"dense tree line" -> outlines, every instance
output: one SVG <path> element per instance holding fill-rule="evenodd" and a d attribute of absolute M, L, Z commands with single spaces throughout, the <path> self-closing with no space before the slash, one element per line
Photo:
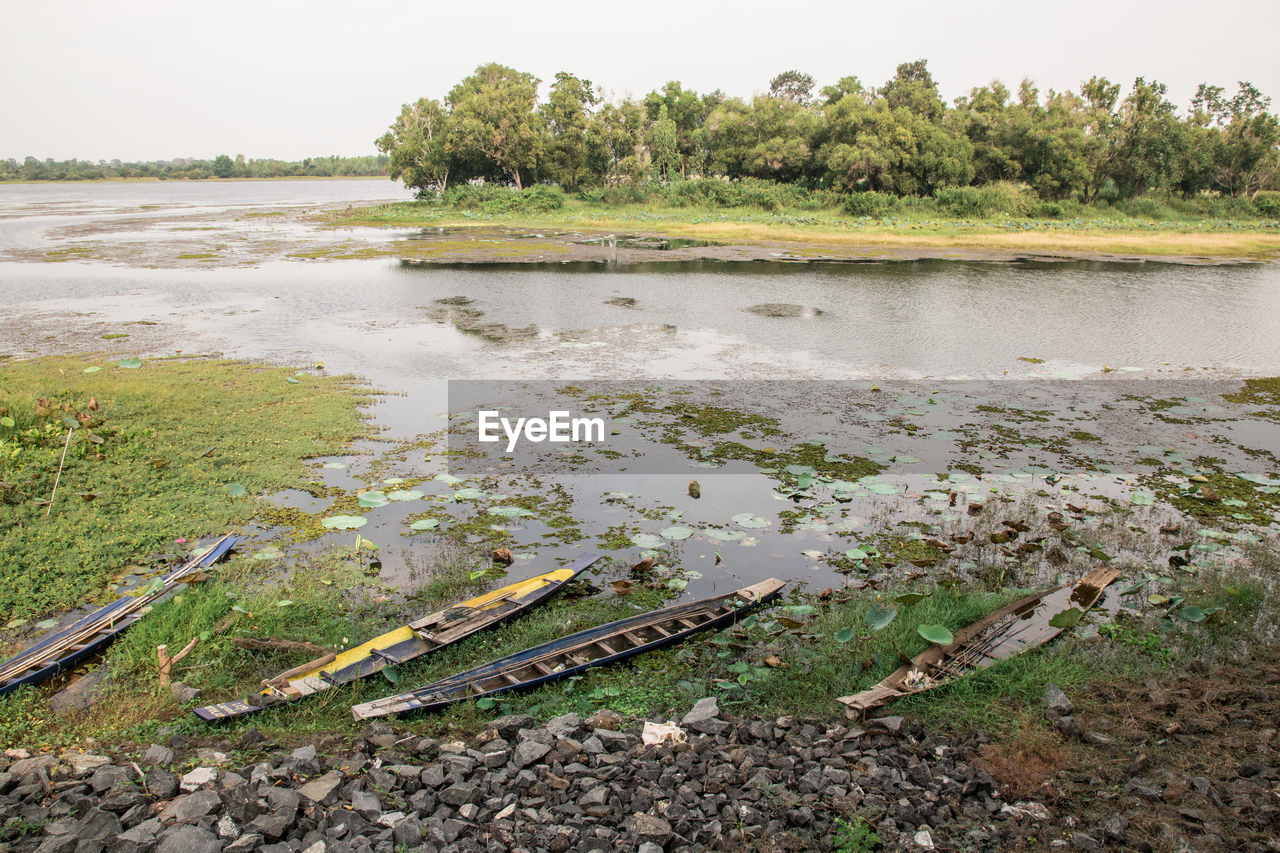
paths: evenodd
<path fill-rule="evenodd" d="M 309 158 L 299 161 L 286 161 L 271 159 L 246 159 L 242 154 L 233 158 L 223 153 L 212 160 L 187 159 L 141 162 L 62 160 L 27 158 L 21 163 L 13 159 L 0 160 L 0 180 L 42 180 L 65 181 L 122 178 L 194 179 L 221 178 L 261 178 L 307 176 L 314 177 L 386 175 L 388 159 L 385 155 L 350 157 L 333 156 Z"/>
<path fill-rule="evenodd" d="M 1234 93 L 1203 83 L 1186 110 L 1178 112 L 1163 84 L 1139 77 L 1125 93 L 1120 85 L 1095 75 L 1074 91 L 1040 93 L 1031 81 L 1023 81 L 1016 93 L 997 81 L 946 104 L 924 60 L 900 64 L 893 78 L 876 88 L 850 76 L 818 90 L 812 76 L 789 70 L 772 79 L 768 93 L 747 99 L 692 91 L 673 81 L 640 99 L 608 100 L 590 80 L 558 72 L 545 101 L 538 101 L 538 78 L 498 64 L 483 65 L 439 100 L 424 98 L 405 106 L 376 146 L 389 157 L 389 174 L 426 195 L 442 191 L 451 183 L 481 179 L 520 187 L 549 182 L 578 192 L 697 178 L 760 179 L 843 193 L 875 192 L 900 196 L 932 196 L 945 189 L 1013 182 L 1029 188 L 1042 199 L 1087 202 L 1136 198 L 1153 191 L 1190 197 L 1204 192 L 1247 199 L 1274 185 L 1280 163 L 1280 121 L 1270 110 L 1270 99 L 1244 81 Z"/>

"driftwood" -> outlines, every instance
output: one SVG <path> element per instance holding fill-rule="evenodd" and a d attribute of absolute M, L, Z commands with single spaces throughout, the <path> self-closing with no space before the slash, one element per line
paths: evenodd
<path fill-rule="evenodd" d="M 298 652 L 316 655 L 326 655 L 326 650 L 321 647 L 309 642 L 270 638 L 239 638 L 233 638 L 233 644 L 239 649 L 249 651 L 285 651 Z"/>

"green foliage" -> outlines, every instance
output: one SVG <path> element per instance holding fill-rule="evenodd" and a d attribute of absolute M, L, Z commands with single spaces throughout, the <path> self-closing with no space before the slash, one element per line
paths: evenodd
<path fill-rule="evenodd" d="M 131 564 L 143 570 L 160 555 L 173 562 L 186 555 L 175 543 L 221 532 L 254 516 L 256 502 L 250 497 L 235 497 L 226 486 L 239 483 L 252 495 L 301 485 L 300 460 L 336 451 L 362 432 L 355 394 L 345 380 L 311 376 L 295 384 L 284 381 L 293 371 L 232 362 L 193 360 L 146 361 L 138 369 L 123 369 L 111 363 L 90 374 L 84 369 L 103 364 L 100 359 L 60 358 L 9 363 L 0 374 L 0 410 L 15 426 L 0 428 L 0 480 L 12 486 L 1 494 L 8 523 L 0 530 L 0 613 L 29 616 L 111 597 L 111 579 Z M 74 425 L 52 512 L 45 514 L 68 432 L 67 419 Z"/>
<path fill-rule="evenodd" d="M 857 816 L 850 822 L 838 817 L 835 822 L 835 828 L 830 841 L 832 849 L 836 853 L 870 853 L 883 844 L 879 836 L 872 831 L 865 818 Z"/>
<path fill-rule="evenodd" d="M 489 214 L 542 214 L 561 209 L 565 200 L 565 193 L 559 186 L 538 184 L 522 190 L 498 184 L 462 184 L 449 189 L 443 196 L 443 205 L 463 210 L 480 211 Z"/>
<path fill-rule="evenodd" d="M 1000 183 L 981 187 L 962 187 L 940 188 L 934 194 L 940 210 L 948 214 L 963 218 L 1021 217 L 1030 214 L 1036 199 L 1012 184 Z"/>
<path fill-rule="evenodd" d="M 880 218 L 896 210 L 898 206 L 898 199 L 891 194 L 872 191 L 850 193 L 843 202 L 843 208 L 845 212 L 853 216 L 860 217 Z"/>

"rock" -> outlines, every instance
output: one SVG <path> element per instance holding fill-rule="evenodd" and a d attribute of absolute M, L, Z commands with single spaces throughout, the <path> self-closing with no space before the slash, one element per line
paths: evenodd
<path fill-rule="evenodd" d="M 172 693 L 178 701 L 185 704 L 194 700 L 200 695 L 201 691 L 198 689 L 180 682 L 173 682 L 170 686 Z"/>
<path fill-rule="evenodd" d="M 618 712 L 608 709 L 600 709 L 585 720 L 585 725 L 593 730 L 598 729 L 617 730 L 621 727 L 623 720 L 623 716 Z"/>
<path fill-rule="evenodd" d="M 39 755 L 32 757 L 18 759 L 8 768 L 8 772 L 19 777 L 34 775 L 42 770 L 49 771 L 58 766 L 59 762 L 57 757 L 50 755 Z"/>
<path fill-rule="evenodd" d="M 1050 814 L 1047 808 L 1039 803 L 1027 801 L 1011 805 L 1005 804 L 999 808 L 999 813 L 1015 819 L 1028 819 L 1034 822 L 1043 822 L 1049 820 Z"/>
<path fill-rule="evenodd" d="M 1045 687 L 1043 698 L 1046 711 L 1060 717 L 1072 715 L 1074 709 L 1072 704 L 1057 684 L 1051 683 Z"/>
<path fill-rule="evenodd" d="M 632 817 L 632 829 L 641 841 L 647 841 L 661 845 L 671 838 L 673 832 L 670 823 L 666 820 L 656 816 L 645 814 L 637 814 Z"/>
<path fill-rule="evenodd" d="M 580 716 L 575 713 L 572 712 L 549 720 L 543 728 L 555 739 L 572 737 L 580 727 L 582 723 Z"/>
<path fill-rule="evenodd" d="M 1149 801 L 1154 802 L 1163 798 L 1163 790 L 1159 785 L 1141 777 L 1133 777 L 1127 784 L 1125 790 Z"/>
<path fill-rule="evenodd" d="M 402 847 L 413 849 L 421 846 L 423 835 L 421 825 L 417 818 L 407 817 L 395 824 L 392 830 L 392 839 L 398 848 Z"/>
<path fill-rule="evenodd" d="M 1077 850 L 1090 851 L 1100 849 L 1101 845 L 1099 841 L 1092 836 L 1082 832 L 1076 832 L 1072 834 L 1071 841 L 1072 847 Z"/>
<path fill-rule="evenodd" d="M 224 814 L 217 822 L 215 826 L 215 830 L 219 838 L 228 841 L 240 837 L 240 830 L 230 815 Z"/>
<path fill-rule="evenodd" d="M 264 840 L 262 835 L 255 833 L 247 833 L 240 836 L 223 848 L 222 853 L 250 853 L 258 847 Z"/>
<path fill-rule="evenodd" d="M 522 768 L 544 757 L 551 749 L 550 745 L 531 740 L 523 740 L 515 749 L 512 760 L 516 767 Z"/>
<path fill-rule="evenodd" d="M 101 767 L 110 764 L 110 759 L 104 756 L 82 753 L 67 753 L 62 756 L 62 761 L 71 767 L 73 774 L 78 777 L 86 776 Z"/>
<path fill-rule="evenodd" d="M 374 793 L 363 791 L 357 791 L 351 795 L 351 806 L 352 810 L 367 820 L 376 822 L 382 812 L 381 800 Z"/>
<path fill-rule="evenodd" d="M 1079 735 L 1080 729 L 1078 722 L 1071 716 L 1061 716 L 1057 718 L 1057 727 L 1066 737 L 1073 737 Z"/>
<path fill-rule="evenodd" d="M 98 808 L 90 808 L 79 821 L 75 829 L 75 835 L 81 839 L 103 840 L 109 838 L 113 838 L 122 832 L 123 828 L 119 819 L 116 815 Z"/>
<path fill-rule="evenodd" d="M 489 728 L 495 730 L 500 737 L 510 740 L 522 729 L 528 728 L 534 724 L 534 719 L 528 715 L 519 714 L 505 716 L 494 720 L 489 724 Z"/>
<path fill-rule="evenodd" d="M 293 750 L 290 756 L 299 766 L 313 773 L 320 773 L 320 767 L 317 755 L 317 751 L 315 745 L 309 745 Z"/>
<path fill-rule="evenodd" d="M 333 805 L 337 800 L 337 791 L 342 781 L 340 774 L 336 772 L 330 772 L 318 778 L 310 781 L 299 788 L 298 792 L 303 798 L 322 805 Z"/>
<path fill-rule="evenodd" d="M 165 822 L 194 823 L 221 808 L 222 804 L 217 792 L 210 789 L 204 789 L 185 796 L 179 797 L 171 802 L 160 815 L 161 820 Z"/>
<path fill-rule="evenodd" d="M 1119 842 L 1124 842 L 1126 838 L 1129 822 L 1126 817 L 1120 814 L 1113 814 L 1102 821 L 1101 826 L 1102 833 L 1109 839 Z"/>
<path fill-rule="evenodd" d="M 168 800 L 175 796 L 179 789 L 179 780 L 176 775 L 165 770 L 159 769 L 153 769 L 147 773 L 144 779 L 144 787 L 151 796 L 161 800 Z"/>
<path fill-rule="evenodd" d="M 460 783 L 452 785 L 440 792 L 439 799 L 446 804 L 456 807 L 475 800 L 480 792 L 476 785 Z"/>
<path fill-rule="evenodd" d="M 681 725 L 687 728 L 693 728 L 695 725 L 719 718 L 719 711 L 716 697 L 707 697 L 697 701 L 691 710 L 685 714 L 681 721 Z"/>
<path fill-rule="evenodd" d="M 287 813 L 260 814 L 250 822 L 249 827 L 252 831 L 261 835 L 266 839 L 274 840 L 282 837 L 294 823 L 294 815 Z"/>
<path fill-rule="evenodd" d="M 182 826 L 165 830 L 160 837 L 156 853 L 220 853 L 223 847 L 222 843 L 212 832 L 195 826 Z"/>
<path fill-rule="evenodd" d="M 238 748 L 245 749 L 257 746 L 267 742 L 267 738 L 255 727 L 250 727 L 241 736 L 238 742 Z"/>
<path fill-rule="evenodd" d="M 146 751 L 142 758 L 142 764 L 152 767 L 166 767 L 172 764 L 174 760 L 174 751 L 168 748 L 157 744 L 152 744 Z"/>
<path fill-rule="evenodd" d="M 118 853 L 149 853 L 154 850 L 158 842 L 154 834 L 139 827 L 135 827 L 116 836 L 115 840 L 110 845 L 112 849 Z"/>
<path fill-rule="evenodd" d="M 180 789 L 184 791 L 194 791 L 211 784 L 216 781 L 218 772 L 214 767 L 198 767 L 181 776 L 179 783 Z"/>
<path fill-rule="evenodd" d="M 920 849 L 929 850 L 935 849 L 935 844 L 928 829 L 921 829 L 913 834 L 913 844 Z"/>
<path fill-rule="evenodd" d="M 902 717 L 898 716 L 883 716 L 866 721 L 866 730 L 870 733 L 888 733 L 892 734 L 900 731 L 904 721 Z"/>
<path fill-rule="evenodd" d="M 664 853 L 664 848 L 656 843 L 650 842 L 643 842 L 637 849 L 637 853 Z"/>

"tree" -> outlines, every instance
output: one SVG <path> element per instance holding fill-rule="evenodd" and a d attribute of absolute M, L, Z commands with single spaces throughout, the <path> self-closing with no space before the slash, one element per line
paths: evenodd
<path fill-rule="evenodd" d="M 493 164 L 514 183 L 517 189 L 522 189 L 521 169 L 532 169 L 537 161 L 539 138 L 539 120 L 534 110 L 537 98 L 538 77 L 494 63 L 477 67 L 474 73 L 455 86 L 445 98 L 451 110 L 454 131 L 450 136 L 450 150 L 456 156 L 466 157 L 478 155 Z"/>
<path fill-rule="evenodd" d="M 770 81 L 770 92 L 771 96 L 778 99 L 791 101 L 800 104 L 808 104 L 811 99 L 815 81 L 811 75 L 792 69 L 780 73 Z"/>
<path fill-rule="evenodd" d="M 643 177 L 639 155 L 642 144 L 645 116 L 641 107 L 633 101 L 625 101 L 619 105 L 606 104 L 592 117 L 586 129 L 585 152 L 587 167 L 607 186 L 616 186 L 625 180 L 638 181 Z"/>
<path fill-rule="evenodd" d="M 675 121 L 669 118 L 666 105 L 662 104 L 659 110 L 659 116 L 650 129 L 649 150 L 653 170 L 656 177 L 664 181 L 669 179 L 673 170 L 680 167 L 681 159 L 677 144 L 677 127 Z"/>
<path fill-rule="evenodd" d="M 1248 82 L 1241 81 L 1236 95 L 1229 99 L 1223 98 L 1223 88 L 1201 84 L 1192 103 L 1193 119 L 1214 132 L 1202 141 L 1200 148 L 1209 150 L 1209 173 L 1214 184 L 1230 195 L 1253 198 L 1280 169 L 1280 119 L 1269 113 L 1270 99 Z"/>
<path fill-rule="evenodd" d="M 544 125 L 549 136 L 545 154 L 549 176 L 568 188 L 576 188 L 586 160 L 586 134 L 591 108 L 600 102 L 593 90 L 591 82 L 560 71 L 551 89 L 548 103 L 540 108 Z"/>
<path fill-rule="evenodd" d="M 939 93 L 937 85 L 927 67 L 927 60 L 921 59 L 915 61 L 898 65 L 895 76 L 884 84 L 880 91 L 880 95 L 885 98 L 891 109 L 903 108 L 930 121 L 939 121 L 945 112 L 946 106 Z"/>
<path fill-rule="evenodd" d="M 437 100 L 419 99 L 416 103 L 403 105 L 397 121 L 375 143 L 378 150 L 390 156 L 387 166 L 389 176 L 393 179 L 403 179 L 406 186 L 416 188 L 420 197 L 430 192 L 443 192 L 447 187 L 453 162 L 450 150 L 452 117 Z"/>
<path fill-rule="evenodd" d="M 695 91 L 684 89 L 678 81 L 669 81 L 660 92 L 651 92 L 644 98 L 644 106 L 650 122 L 658 122 L 660 109 L 665 106 L 668 117 L 675 124 L 677 150 L 680 156 L 679 168 L 682 174 L 688 175 L 690 164 L 698 161 L 698 135 L 709 110 Z"/>
<path fill-rule="evenodd" d="M 212 170 L 213 175 L 219 178 L 228 178 L 232 176 L 234 164 L 231 158 L 225 154 L 219 154 L 215 159 L 212 166 Z"/>

